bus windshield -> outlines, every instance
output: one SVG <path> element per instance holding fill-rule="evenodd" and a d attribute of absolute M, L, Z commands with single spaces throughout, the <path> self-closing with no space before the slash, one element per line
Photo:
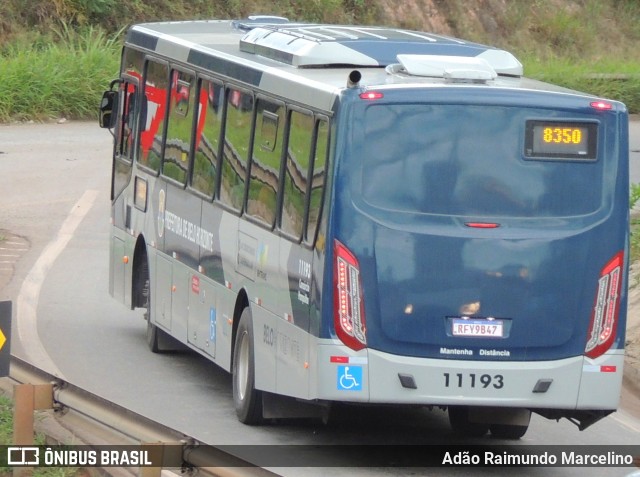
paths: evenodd
<path fill-rule="evenodd" d="M 601 206 L 603 169 L 597 154 L 598 123 L 587 114 L 572 113 L 569 118 L 554 110 L 502 106 L 423 104 L 372 104 L 366 108 L 362 162 L 362 198 L 374 208 L 404 212 L 461 216 L 510 217 L 561 217 L 585 215 L 595 212 Z M 550 143 L 548 147 L 531 145 L 534 141 Z M 533 133 L 541 137 L 532 139 Z"/>

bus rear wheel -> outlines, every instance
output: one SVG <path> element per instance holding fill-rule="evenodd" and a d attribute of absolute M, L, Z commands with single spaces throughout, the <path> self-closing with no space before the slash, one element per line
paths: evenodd
<path fill-rule="evenodd" d="M 492 437 L 500 439 L 516 440 L 522 438 L 528 430 L 531 415 L 531 411 L 522 411 L 525 413 L 523 418 L 521 423 L 517 424 L 491 424 L 490 429 Z"/>
<path fill-rule="evenodd" d="M 449 406 L 448 411 L 449 420 L 451 427 L 455 434 L 466 437 L 481 437 L 488 433 L 489 428 L 489 424 L 472 422 L 469 419 L 469 408 L 465 406 Z"/>
<path fill-rule="evenodd" d="M 262 392 L 255 389 L 255 363 L 253 326 L 251 313 L 248 307 L 243 310 L 240 319 L 235 340 L 232 371 L 233 391 L 234 404 L 237 417 L 242 423 L 250 425 L 262 423 Z"/>
<path fill-rule="evenodd" d="M 519 439 L 524 436 L 528 429 L 528 426 L 508 425 L 491 425 L 490 429 L 492 437 L 500 439 L 515 440 Z"/>

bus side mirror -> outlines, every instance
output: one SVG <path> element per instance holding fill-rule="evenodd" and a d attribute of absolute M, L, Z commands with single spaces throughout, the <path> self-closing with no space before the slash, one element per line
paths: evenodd
<path fill-rule="evenodd" d="M 118 91 L 109 90 L 104 92 L 100 105 L 99 112 L 99 123 L 101 128 L 105 128 L 112 129 L 115 125 L 117 115 Z"/>

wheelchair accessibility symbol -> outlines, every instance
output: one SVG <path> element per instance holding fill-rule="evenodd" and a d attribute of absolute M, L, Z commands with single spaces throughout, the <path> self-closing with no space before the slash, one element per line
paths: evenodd
<path fill-rule="evenodd" d="M 338 366 L 337 375 L 337 389 L 343 391 L 361 391 L 363 388 L 363 368 L 360 366 Z"/>

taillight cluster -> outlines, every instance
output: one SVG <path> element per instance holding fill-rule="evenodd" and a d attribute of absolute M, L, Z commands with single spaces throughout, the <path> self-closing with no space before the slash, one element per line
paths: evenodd
<path fill-rule="evenodd" d="M 340 340 L 351 349 L 359 350 L 366 347 L 366 325 L 360 275 L 360 269 L 358 261 L 352 253 L 342 244 L 337 239 L 334 243 L 334 324 L 336 332 Z"/>
<path fill-rule="evenodd" d="M 616 335 L 620 304 L 619 300 L 622 283 L 622 272 L 624 260 L 624 252 L 619 252 L 602 270 L 598 282 L 598 286 L 585 351 L 587 357 L 596 358 L 605 353 L 612 345 Z"/>

